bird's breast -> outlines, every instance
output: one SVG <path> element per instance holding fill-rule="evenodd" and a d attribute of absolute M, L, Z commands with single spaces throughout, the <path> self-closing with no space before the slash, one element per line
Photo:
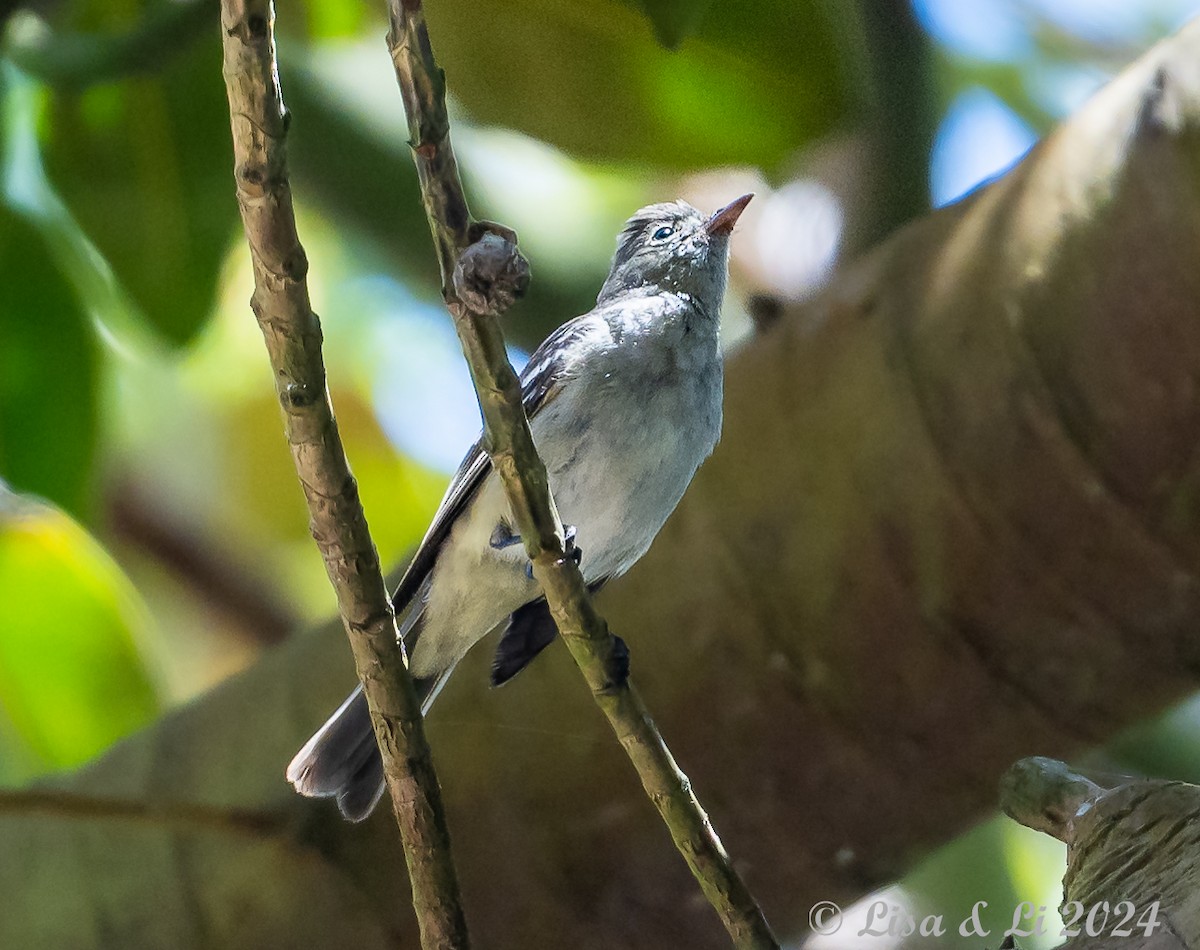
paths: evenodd
<path fill-rule="evenodd" d="M 684 493 L 700 463 L 710 454 L 719 436 L 721 421 L 721 366 L 718 356 L 683 367 L 672 353 L 642 354 L 640 359 L 613 359 L 611 369 L 574 381 L 534 418 L 534 439 L 546 463 L 551 486 L 562 520 L 577 528 L 577 542 L 583 552 L 583 570 L 588 580 L 621 573 L 643 554 Z"/>

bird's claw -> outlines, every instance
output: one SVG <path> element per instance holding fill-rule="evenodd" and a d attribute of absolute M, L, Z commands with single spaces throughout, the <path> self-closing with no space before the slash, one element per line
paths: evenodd
<path fill-rule="evenodd" d="M 581 564 L 582 556 L 582 549 L 577 546 L 575 542 L 577 534 L 575 526 L 571 525 L 564 525 L 564 554 L 573 561 L 577 566 Z"/>
<path fill-rule="evenodd" d="M 582 556 L 582 549 L 575 544 L 576 528 L 571 525 L 564 525 L 563 531 L 564 539 L 564 556 L 574 561 L 577 567 L 581 564 Z M 525 572 L 526 578 L 533 581 L 533 565 L 531 561 L 526 563 Z M 497 547 L 494 532 L 492 546 Z"/>

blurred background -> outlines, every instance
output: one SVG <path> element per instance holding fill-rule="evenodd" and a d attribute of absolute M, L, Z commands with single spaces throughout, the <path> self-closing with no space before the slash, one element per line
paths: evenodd
<path fill-rule="evenodd" d="M 19 786 L 49 771 L 73 766 L 246 666 L 297 628 L 331 615 L 334 605 L 285 445 L 263 346 L 247 304 L 253 286 L 233 194 L 228 124 L 213 1 L 88 0 L 0 3 L 0 708 L 0 786 Z M 707 211 L 748 190 L 757 194 L 736 237 L 723 340 L 734 348 L 773 304 L 815 294 L 839 266 L 928 208 L 951 202 L 1012 163 L 1125 64 L 1200 10 L 1200 0 L 691 0 L 513 0 L 481 15 L 477 3 L 436 0 L 427 12 L 439 59 L 448 72 L 456 148 L 475 214 L 516 227 L 535 274 L 531 295 L 505 318 L 517 364 L 552 327 L 591 306 L 622 221 L 641 204 L 682 196 Z M 290 110 L 293 187 L 338 418 L 383 563 L 397 565 L 423 532 L 448 478 L 478 428 L 478 413 L 452 327 L 439 305 L 435 265 L 407 151 L 400 101 L 384 45 L 383 3 L 355 0 L 284 0 L 277 9 L 283 92 Z M 1007 915 L 1022 899 L 1055 908 L 1063 862 L 1059 845 L 996 818 L 944 849 L 884 897 L 893 904 L 951 914 L 983 896 Z M 1095 761 L 1097 769 L 1200 779 L 1200 706 L 1189 705 L 1121 740 Z"/>

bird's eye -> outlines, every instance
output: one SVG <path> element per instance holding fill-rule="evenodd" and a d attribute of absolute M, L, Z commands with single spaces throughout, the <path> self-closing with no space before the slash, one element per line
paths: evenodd
<path fill-rule="evenodd" d="M 652 236 L 652 240 L 656 242 L 664 241 L 674 233 L 674 229 L 669 226 L 663 226 L 656 230 Z"/>

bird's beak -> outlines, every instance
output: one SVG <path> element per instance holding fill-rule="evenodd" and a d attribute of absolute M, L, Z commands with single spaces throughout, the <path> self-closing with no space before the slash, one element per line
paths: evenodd
<path fill-rule="evenodd" d="M 730 234 L 743 211 L 753 197 L 753 194 L 746 194 L 713 213 L 705 224 L 705 229 L 709 235 L 726 235 Z"/>

